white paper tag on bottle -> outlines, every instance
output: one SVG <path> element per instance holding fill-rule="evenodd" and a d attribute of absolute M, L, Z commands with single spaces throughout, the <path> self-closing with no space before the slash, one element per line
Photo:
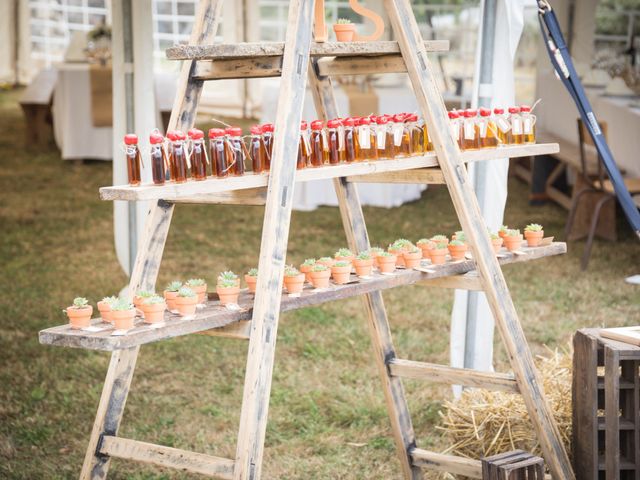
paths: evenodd
<path fill-rule="evenodd" d="M 344 130 L 342 127 L 337 130 L 338 140 L 338 150 L 340 151 L 344 151 L 345 149 L 345 143 Z"/>
<path fill-rule="evenodd" d="M 371 149 L 371 134 L 369 126 L 360 126 L 358 130 L 359 144 L 362 149 Z"/>
<path fill-rule="evenodd" d="M 485 138 L 487 137 L 488 123 L 484 121 L 483 121 L 479 123 L 480 138 Z"/>
<path fill-rule="evenodd" d="M 329 151 L 329 147 L 327 135 L 326 129 L 325 131 L 324 128 L 321 132 L 322 136 L 322 140 L 323 150 L 325 151 Z"/>
<path fill-rule="evenodd" d="M 384 150 L 386 146 L 386 130 L 387 129 L 379 128 L 376 133 L 376 137 L 377 147 L 378 150 Z"/>
<path fill-rule="evenodd" d="M 507 121 L 506 119 L 502 117 L 498 117 L 497 121 L 497 125 L 501 132 L 505 133 L 509 131 L 511 129 L 511 125 Z"/>
<path fill-rule="evenodd" d="M 311 148 L 309 140 L 308 132 L 306 131 L 305 130 L 302 134 L 302 136 L 306 149 L 307 154 L 309 154 L 311 152 Z"/>
<path fill-rule="evenodd" d="M 465 120 L 463 126 L 464 124 L 464 139 L 473 141 L 475 138 L 475 133 L 474 122 L 471 120 Z"/>
<path fill-rule="evenodd" d="M 521 119 L 516 117 L 512 119 L 512 124 L 513 134 L 516 135 L 521 135 L 523 132 L 522 127 L 522 123 Z"/>
<path fill-rule="evenodd" d="M 125 151 L 126 155 L 128 155 L 132 156 L 136 154 L 136 147 L 134 146 L 128 145 L 125 147 Z"/>
<path fill-rule="evenodd" d="M 523 129 L 525 134 L 531 134 L 532 132 L 532 123 L 531 118 L 524 118 L 523 121 Z"/>
<path fill-rule="evenodd" d="M 459 140 L 460 129 L 457 121 L 453 121 L 452 123 L 451 121 L 451 129 L 453 137 L 454 140 L 457 141 Z"/>
<path fill-rule="evenodd" d="M 393 132 L 394 144 L 396 147 L 400 147 L 402 143 L 403 129 L 403 125 L 399 124 L 395 124 L 393 128 Z"/>

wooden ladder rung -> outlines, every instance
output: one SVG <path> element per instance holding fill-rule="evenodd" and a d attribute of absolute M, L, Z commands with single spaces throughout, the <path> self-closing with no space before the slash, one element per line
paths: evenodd
<path fill-rule="evenodd" d="M 482 478 L 482 466 L 480 461 L 457 456 L 442 454 L 422 449 L 416 448 L 410 451 L 411 458 L 414 465 L 440 471 L 447 472 L 471 478 Z"/>
<path fill-rule="evenodd" d="M 347 181 L 361 183 L 388 183 L 411 184 L 445 184 L 442 172 L 439 168 L 421 168 L 419 169 L 392 171 L 365 175 L 353 175 L 347 177 Z"/>
<path fill-rule="evenodd" d="M 389 370 L 392 376 L 423 380 L 429 380 L 442 383 L 495 390 L 502 390 L 516 392 L 520 392 L 515 379 L 512 375 L 499 373 L 485 372 L 470 369 L 450 367 L 436 364 L 394 358 L 388 364 Z"/>
<path fill-rule="evenodd" d="M 232 480 L 235 462 L 231 459 L 217 457 L 149 443 L 113 436 L 103 436 L 99 449 L 100 453 L 108 456 L 158 465 L 184 471 L 206 475 L 227 480 Z"/>

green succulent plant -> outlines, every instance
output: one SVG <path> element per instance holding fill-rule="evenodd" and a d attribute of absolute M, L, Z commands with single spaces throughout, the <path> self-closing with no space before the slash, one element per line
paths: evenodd
<path fill-rule="evenodd" d="M 538 232 L 543 231 L 543 229 L 542 225 L 533 223 L 531 224 L 530 224 L 525 227 L 525 231 L 534 232 Z"/>
<path fill-rule="evenodd" d="M 120 298 L 111 306 L 112 311 L 126 311 L 131 310 L 134 308 L 133 304 L 126 299 Z"/>
<path fill-rule="evenodd" d="M 420 238 L 416 243 L 416 245 L 424 245 L 428 244 L 430 240 L 426 238 Z"/>
<path fill-rule="evenodd" d="M 311 266 L 315 265 L 316 261 L 316 259 L 314 258 L 307 258 L 309 259 L 305 259 L 302 265 L 307 266 Z"/>
<path fill-rule="evenodd" d="M 521 234 L 519 229 L 507 229 L 506 232 L 506 236 L 509 237 L 519 237 Z"/>
<path fill-rule="evenodd" d="M 501 226 L 498 231 L 504 233 L 506 233 L 509 228 L 507 225 L 501 225 Z"/>
<path fill-rule="evenodd" d="M 164 298 L 158 295 L 155 295 L 144 299 L 143 303 L 147 305 L 160 304 L 165 303 L 165 302 Z"/>
<path fill-rule="evenodd" d="M 136 294 L 137 297 L 142 298 L 148 298 L 156 294 L 154 292 L 146 290 L 139 290 Z"/>
<path fill-rule="evenodd" d="M 217 286 L 223 288 L 228 288 L 237 287 L 237 282 L 236 280 L 228 279 L 218 279 Z"/>
<path fill-rule="evenodd" d="M 336 23 L 341 25 L 352 24 L 352 21 L 348 19 L 344 18 L 338 18 L 338 19 L 336 22 Z"/>
<path fill-rule="evenodd" d="M 495 240 L 500 238 L 498 234 L 493 232 L 490 232 L 489 235 L 492 240 Z"/>
<path fill-rule="evenodd" d="M 401 250 L 409 248 L 414 245 L 413 244 L 413 243 L 407 239 L 402 238 L 395 240 L 389 247 L 390 249 L 395 250 Z"/>
<path fill-rule="evenodd" d="M 286 266 L 285 269 L 284 275 L 287 277 L 294 277 L 300 275 L 300 271 L 294 267 L 290 265 L 288 266 Z"/>
<path fill-rule="evenodd" d="M 340 261 L 335 262 L 333 266 L 335 267 L 339 267 L 339 268 L 351 266 L 351 263 L 347 261 L 342 260 Z"/>
<path fill-rule="evenodd" d="M 445 235 L 439 234 L 432 237 L 431 240 L 437 243 L 446 242 L 448 241 L 448 239 Z"/>
<path fill-rule="evenodd" d="M 258 269 L 256 268 L 251 268 L 247 273 L 248 276 L 253 277 L 257 277 L 258 275 Z"/>
<path fill-rule="evenodd" d="M 346 248 L 341 248 L 337 252 L 336 251 L 334 256 L 337 258 L 338 257 L 351 257 L 354 255 L 352 251 L 350 249 Z"/>
<path fill-rule="evenodd" d="M 465 242 L 466 240 L 466 236 L 463 230 L 460 231 L 456 231 L 455 234 L 456 240 L 461 240 L 459 241 Z"/>
<path fill-rule="evenodd" d="M 204 279 L 200 278 L 195 278 L 197 279 L 189 279 L 186 283 L 185 285 L 189 287 L 197 287 L 206 285 L 206 283 Z"/>
<path fill-rule="evenodd" d="M 168 283 L 165 289 L 166 291 L 171 292 L 178 292 L 179 290 L 182 286 L 183 285 L 181 281 L 180 281 L 175 280 L 169 283 Z"/>
<path fill-rule="evenodd" d="M 368 251 L 361 251 L 356 257 L 356 259 L 361 260 L 369 260 L 373 257 L 371 257 L 371 253 Z"/>
<path fill-rule="evenodd" d="M 225 271 L 221 273 L 220 273 L 217 279 L 219 285 L 221 281 L 232 281 L 237 282 L 238 278 L 238 277 L 234 272 L 230 271 Z"/>
<path fill-rule="evenodd" d="M 105 297 L 102 299 L 102 303 L 103 302 L 110 306 L 118 300 L 119 299 L 115 296 L 108 296 L 110 297 Z"/>
<path fill-rule="evenodd" d="M 77 309 L 80 309 L 88 307 L 88 301 L 86 298 L 82 297 L 75 297 L 73 301 L 73 307 Z"/>
<path fill-rule="evenodd" d="M 448 243 L 450 244 L 448 245 L 455 246 L 464 246 L 465 244 L 463 241 L 459 240 L 457 238 Z"/>
<path fill-rule="evenodd" d="M 187 298 L 191 298 L 196 297 L 196 294 L 191 288 L 184 286 L 179 289 L 178 294 L 179 297 Z"/>
<path fill-rule="evenodd" d="M 324 263 L 331 262 L 334 260 L 330 257 L 322 257 L 317 260 L 317 263 Z"/>
<path fill-rule="evenodd" d="M 378 256 L 383 257 L 390 257 L 394 256 L 390 253 L 385 251 L 383 251 L 379 253 Z"/>
<path fill-rule="evenodd" d="M 445 242 L 436 242 L 434 248 L 434 249 L 439 250 L 447 249 L 447 243 Z"/>
<path fill-rule="evenodd" d="M 416 253 L 421 252 L 421 249 L 413 245 L 412 246 L 408 248 L 409 249 L 405 251 L 408 253 Z"/>
<path fill-rule="evenodd" d="M 374 254 L 378 255 L 385 251 L 380 247 L 372 247 L 368 250 L 372 253 L 370 254 Z"/>
<path fill-rule="evenodd" d="M 312 271 L 315 272 L 321 272 L 329 270 L 327 269 L 329 268 L 325 265 L 321 264 L 316 264 L 312 267 Z"/>

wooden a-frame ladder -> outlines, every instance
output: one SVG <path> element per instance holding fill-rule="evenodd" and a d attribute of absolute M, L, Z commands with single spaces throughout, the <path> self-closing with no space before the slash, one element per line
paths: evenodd
<path fill-rule="evenodd" d="M 310 58 L 314 0 L 291 0 L 281 68 L 281 83 L 275 125 L 275 141 L 268 188 L 258 269 L 260 273 L 250 329 L 248 356 L 236 458 L 227 459 L 146 443 L 117 436 L 140 346 L 113 351 L 80 478 L 85 479 L 106 479 L 111 457 L 141 461 L 224 479 L 251 480 L 260 479 L 281 296 L 281 289 L 289 230 L 302 106 L 308 77 L 317 110 L 325 119 L 339 116 L 329 77 L 319 75 L 318 63 Z M 436 85 L 430 63 L 409 0 L 385 0 L 385 5 L 422 113 L 427 122 L 442 173 L 475 259 L 481 288 L 485 291 L 508 355 L 514 375 L 486 373 L 399 359 L 394 348 L 381 292 L 375 291 L 364 296 L 375 360 L 381 380 L 404 479 L 421 479 L 421 467 L 427 467 L 476 478 L 482 477 L 479 461 L 426 451 L 417 447 L 401 378 L 437 379 L 446 383 L 515 391 L 522 395 L 553 477 L 562 480 L 575 478 L 536 370 L 504 278 L 486 233 L 486 229 L 456 143 L 452 137 L 444 103 Z M 174 206 L 171 202 L 156 200 L 151 209 L 130 281 L 130 291 L 154 289 Z M 334 180 L 341 214 L 350 248 L 359 251 L 369 248 L 369 240 L 356 188 L 343 177 Z M 188 59 L 183 65 L 169 127 L 185 131 L 193 125 L 203 81 L 194 75 L 197 61 Z M 223 0 L 201 0 L 190 45 L 211 45 L 217 31 Z M 205 193 L 194 199 L 209 204 Z M 450 286 L 462 285 L 453 281 Z"/>

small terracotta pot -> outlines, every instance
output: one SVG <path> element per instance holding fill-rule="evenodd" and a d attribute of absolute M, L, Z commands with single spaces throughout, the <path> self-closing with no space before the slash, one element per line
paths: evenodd
<path fill-rule="evenodd" d="M 498 236 L 503 239 L 506 237 L 506 231 L 499 230 L 498 232 Z"/>
<path fill-rule="evenodd" d="M 100 315 L 103 321 L 108 323 L 112 323 L 111 308 L 111 306 L 107 303 L 103 301 L 99 301 L 98 303 L 97 301 L 97 307 L 100 313 Z"/>
<path fill-rule="evenodd" d="M 340 285 L 345 284 L 349 281 L 352 268 L 351 263 L 347 266 L 335 266 L 335 265 L 331 267 L 331 275 L 335 283 Z"/>
<path fill-rule="evenodd" d="M 177 310 L 177 308 L 175 300 L 178 294 L 178 292 L 169 291 L 165 290 L 163 293 L 167 306 L 168 310 L 173 311 Z"/>
<path fill-rule="evenodd" d="M 139 295 L 134 295 L 132 303 L 133 303 L 134 307 L 140 309 L 141 306 L 143 301 L 143 297 L 137 296 Z"/>
<path fill-rule="evenodd" d="M 374 262 L 374 258 L 366 259 L 361 260 L 356 258 L 353 263 L 356 271 L 356 274 L 358 277 L 371 276 Z"/>
<path fill-rule="evenodd" d="M 503 238 L 499 237 L 500 238 L 494 239 L 492 237 L 491 241 L 494 252 L 497 254 L 500 252 L 503 242 Z"/>
<path fill-rule="evenodd" d="M 427 242 L 429 243 L 421 243 L 416 246 L 422 250 L 422 258 L 430 258 L 430 253 L 433 248 L 433 243 L 431 242 Z"/>
<path fill-rule="evenodd" d="M 378 267 L 382 273 L 390 273 L 395 270 L 396 266 L 397 259 L 395 255 L 388 256 L 390 257 L 384 256 L 378 256 L 377 261 L 378 259 Z"/>
<path fill-rule="evenodd" d="M 345 262 L 353 263 L 354 258 L 355 260 L 355 255 L 350 255 L 352 256 L 336 256 L 335 259 L 336 262 L 341 261 L 347 261 Z"/>
<path fill-rule="evenodd" d="M 164 318 L 164 312 L 167 306 L 166 303 L 152 304 L 147 304 L 143 303 L 141 307 L 144 314 L 144 322 L 152 324 L 161 322 Z"/>
<path fill-rule="evenodd" d="M 249 293 L 256 293 L 257 276 L 251 276 L 247 274 L 245 274 L 244 278 L 248 288 Z"/>
<path fill-rule="evenodd" d="M 190 316 L 195 314 L 197 309 L 198 299 L 197 295 L 192 297 L 183 297 L 177 296 L 175 299 L 175 304 L 176 308 L 181 316 Z"/>
<path fill-rule="evenodd" d="M 207 289 L 207 285 L 205 284 L 203 285 L 190 287 L 196 294 L 198 298 L 198 304 L 202 304 L 205 302 Z"/>
<path fill-rule="evenodd" d="M 522 245 L 522 239 L 523 241 L 522 235 L 520 235 L 516 237 L 505 236 L 503 239 L 505 247 L 511 252 L 518 250 Z"/>
<path fill-rule="evenodd" d="M 334 24 L 333 27 L 335 33 L 337 41 L 342 42 L 349 42 L 354 40 L 355 34 L 355 24 Z"/>
<path fill-rule="evenodd" d="M 91 324 L 91 318 L 93 311 L 93 307 L 89 305 L 83 308 L 76 308 L 72 306 L 66 308 L 66 312 L 69 319 L 70 323 L 72 329 L 79 329 L 89 327 Z"/>
<path fill-rule="evenodd" d="M 417 252 L 403 252 L 403 256 L 406 268 L 411 269 L 420 265 L 420 261 L 423 256 L 422 254 L 422 250 L 418 250 Z"/>
<path fill-rule="evenodd" d="M 216 291 L 220 299 L 220 303 L 223 305 L 232 304 L 237 304 L 240 290 L 239 286 L 231 287 L 223 287 L 217 286 Z"/>
<path fill-rule="evenodd" d="M 525 229 L 524 235 L 527 241 L 528 246 L 531 247 L 536 247 L 540 244 L 542 240 L 544 235 L 544 231 L 526 231 Z"/>
<path fill-rule="evenodd" d="M 112 311 L 112 316 L 114 323 L 115 329 L 120 330 L 128 330 L 134 328 L 134 321 L 136 314 L 136 308 L 133 309 L 120 311 L 116 310 Z"/>
<path fill-rule="evenodd" d="M 447 261 L 446 260 L 447 249 L 435 249 L 431 250 L 431 260 L 432 264 L 437 265 L 443 264 Z"/>
<path fill-rule="evenodd" d="M 466 244 L 462 245 L 453 245 L 449 244 L 447 248 L 452 258 L 452 260 L 463 260 L 468 249 L 468 247 Z"/>
<path fill-rule="evenodd" d="M 311 273 L 312 265 L 306 265 L 302 264 L 299 269 L 301 273 L 305 273 L 305 280 L 310 283 L 311 283 Z"/>
<path fill-rule="evenodd" d="M 292 294 L 299 293 L 303 290 L 305 279 L 305 273 L 300 273 L 299 275 L 293 276 L 285 276 L 284 279 L 285 287 L 288 293 Z"/>
<path fill-rule="evenodd" d="M 331 276 L 331 270 L 327 270 L 323 271 L 312 271 L 311 274 L 312 283 L 315 288 L 327 288 L 329 285 L 329 280 Z"/>
<path fill-rule="evenodd" d="M 405 266 L 405 262 L 402 249 L 389 249 L 388 252 L 392 254 L 396 257 L 396 266 L 399 267 L 403 267 Z"/>
<path fill-rule="evenodd" d="M 315 263 L 326 266 L 329 268 L 335 263 L 335 260 L 333 259 L 326 261 L 318 261 Z"/>

